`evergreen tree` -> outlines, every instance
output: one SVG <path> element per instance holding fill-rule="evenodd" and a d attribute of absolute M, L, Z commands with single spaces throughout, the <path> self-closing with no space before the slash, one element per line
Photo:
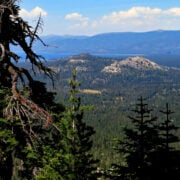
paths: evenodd
<path fill-rule="evenodd" d="M 125 137 L 123 140 L 119 140 L 117 141 L 118 145 L 116 149 L 116 150 L 124 156 L 125 156 L 125 161 L 126 165 L 116 164 L 114 164 L 112 170 L 111 175 L 111 179 L 125 179 L 142 180 L 149 179 L 150 176 L 151 162 L 150 156 L 153 151 L 155 151 L 157 142 L 158 142 L 158 133 L 154 125 L 154 122 L 155 124 L 157 118 L 151 116 L 151 111 L 153 111 L 148 108 L 148 104 L 144 103 L 144 100 L 141 96 L 141 98 L 137 100 L 140 102 L 136 104 L 136 108 L 132 111 L 137 115 L 133 116 L 128 116 L 131 121 L 133 126 L 130 128 L 124 128 Z"/>
<path fill-rule="evenodd" d="M 173 145 L 179 142 L 179 137 L 175 134 L 178 129 L 174 124 L 173 120 L 170 119 L 170 115 L 174 113 L 169 108 L 169 106 L 167 102 L 165 111 L 159 111 L 165 115 L 165 117 L 164 121 L 160 124 L 158 128 L 159 130 L 159 134 L 161 138 L 161 141 L 158 148 L 156 152 L 152 154 L 153 164 L 152 180 L 153 179 L 160 179 L 171 180 L 169 179 L 178 180 L 180 177 L 180 151 L 176 149 Z"/>
<path fill-rule="evenodd" d="M 32 49 L 34 40 L 38 39 L 41 41 L 37 34 L 37 31 L 41 25 L 41 19 L 40 17 L 35 28 L 30 27 L 19 15 L 19 11 L 20 9 L 17 0 L 0 0 L 0 92 L 1 99 L 0 112 L 0 138 L 1 136 L 0 145 L 0 179 L 4 179 L 7 180 L 15 178 L 15 176 L 21 176 L 21 179 L 32 179 L 35 175 L 35 170 L 41 165 L 39 149 L 41 149 L 40 143 L 41 141 L 41 137 L 40 133 L 46 132 L 46 127 L 51 123 L 52 119 L 50 114 L 47 110 L 53 105 L 54 94 L 46 92 L 45 84 L 35 81 L 28 70 L 18 64 L 20 59 L 19 55 L 12 51 L 12 46 L 20 46 L 23 50 L 32 67 L 34 74 L 36 73 L 36 70 L 43 72 L 53 80 L 53 72 L 48 67 L 44 66 L 42 62 L 43 58 L 35 53 Z"/>
<path fill-rule="evenodd" d="M 95 176 L 94 171 L 96 168 L 95 162 L 90 151 L 92 144 L 90 137 L 94 132 L 93 128 L 85 124 L 82 120 L 84 111 L 81 107 L 80 98 L 75 98 L 77 83 L 74 78 L 70 83 L 71 87 L 71 93 L 70 102 L 73 106 L 67 107 L 66 112 L 61 118 L 62 111 L 64 111 L 64 107 L 57 105 L 54 101 L 54 94 L 47 92 L 44 83 L 35 80 L 28 70 L 18 64 L 20 56 L 11 50 L 11 46 L 20 46 L 23 50 L 32 67 L 32 71 L 35 75 L 37 70 L 43 72 L 53 80 L 53 72 L 42 63 L 43 57 L 36 54 L 32 48 L 34 40 L 38 39 L 43 43 L 37 34 L 37 30 L 41 27 L 41 16 L 34 29 L 19 16 L 19 6 L 17 0 L 0 0 L 0 91 L 0 95 L 2 98 L 0 113 L 0 179 L 6 180 L 15 179 L 94 179 Z M 51 115 L 47 110 L 52 111 Z"/>
<path fill-rule="evenodd" d="M 81 99 L 77 96 L 79 84 L 76 80 L 76 73 L 77 72 L 73 71 L 73 76 L 69 83 L 70 85 L 70 93 L 69 104 L 66 108 L 63 114 L 59 115 L 56 110 L 54 117 L 55 122 L 53 130 L 51 133 L 51 139 L 48 139 L 49 144 L 45 142 L 43 160 L 43 165 L 40 169 L 40 173 L 37 175 L 36 179 L 40 180 L 41 179 L 50 179 L 54 180 L 55 179 L 60 180 L 58 179 L 67 180 L 88 180 L 93 179 L 91 180 L 97 179 L 97 172 L 96 174 L 97 166 L 98 161 L 93 159 L 93 156 L 90 151 L 92 146 L 92 142 L 91 137 L 95 132 L 93 128 L 89 126 L 83 121 L 84 113 L 84 108 L 81 104 Z"/>
<path fill-rule="evenodd" d="M 93 155 L 90 152 L 93 143 L 91 138 L 92 136 L 95 132 L 93 128 L 85 123 L 83 120 L 84 114 L 84 110 L 82 106 L 81 105 L 81 99 L 75 95 L 78 93 L 78 88 L 80 84 L 76 81 L 76 71 L 74 70 L 72 75 L 73 75 L 72 79 L 69 83 L 71 88 L 70 93 L 70 107 L 68 107 L 68 115 L 70 119 L 71 128 L 72 132 L 70 137 L 71 149 L 72 154 L 74 158 L 73 157 L 74 160 L 72 164 L 72 173 L 74 174 L 74 178 L 72 179 L 82 180 L 86 179 L 88 180 L 97 178 L 97 175 L 95 171 L 97 170 L 97 165 L 96 165 L 98 161 L 93 159 Z"/>

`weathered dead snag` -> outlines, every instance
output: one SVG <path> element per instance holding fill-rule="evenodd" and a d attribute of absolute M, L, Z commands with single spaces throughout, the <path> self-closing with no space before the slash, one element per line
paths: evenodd
<path fill-rule="evenodd" d="M 0 88 L 8 88 L 11 92 L 7 106 L 4 110 L 4 116 L 9 120 L 19 119 L 21 123 L 24 132 L 30 136 L 36 136 L 36 135 L 33 129 L 34 124 L 37 123 L 42 125 L 42 127 L 47 127 L 52 121 L 51 115 L 44 107 L 40 107 L 37 103 L 33 102 L 30 96 L 26 96 L 21 93 L 19 88 L 17 84 L 20 81 L 22 85 L 21 90 L 29 89 L 31 92 L 32 88 L 31 85 L 33 81 L 31 74 L 29 73 L 27 69 L 16 66 L 20 58 L 16 53 L 11 51 L 10 45 L 19 46 L 22 48 L 26 55 L 26 59 L 31 63 L 34 74 L 36 73 L 34 66 L 41 72 L 45 73 L 53 81 L 54 72 L 49 68 L 45 66 L 42 62 L 44 59 L 40 56 L 35 53 L 32 49 L 33 42 L 36 40 L 39 40 L 45 45 L 41 40 L 37 34 L 38 29 L 41 28 L 42 22 L 40 16 L 36 26 L 33 31 L 31 26 L 21 18 L 18 14 L 19 8 L 15 4 L 16 0 L 0 0 L 0 71 Z M 8 84 L 7 81 L 3 79 L 8 79 Z"/>

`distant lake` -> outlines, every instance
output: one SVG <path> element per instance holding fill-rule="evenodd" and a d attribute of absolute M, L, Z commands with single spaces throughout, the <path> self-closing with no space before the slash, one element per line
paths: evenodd
<path fill-rule="evenodd" d="M 146 56 L 143 54 L 93 54 L 93 53 L 90 55 L 97 56 L 107 58 L 118 58 L 118 59 L 130 57 L 135 56 Z M 57 59 L 64 58 L 76 55 L 78 54 L 42 54 L 43 57 L 45 57 L 45 59 L 49 60 L 53 60 Z"/>
<path fill-rule="evenodd" d="M 43 57 L 47 60 L 54 60 L 58 59 L 65 58 L 76 55 L 78 54 L 69 54 L 71 53 L 65 54 L 59 54 L 55 53 L 57 54 L 42 53 L 36 53 L 42 55 L 42 57 Z M 91 55 L 108 58 L 117 58 L 122 59 L 120 58 L 125 58 L 133 56 L 144 56 L 144 54 L 94 54 L 92 53 Z M 25 55 L 22 53 L 18 53 L 20 56 L 22 61 L 23 60 L 25 59 Z"/>
<path fill-rule="evenodd" d="M 92 55 L 102 57 L 110 58 L 114 58 L 121 59 L 134 56 L 142 56 L 147 58 L 161 65 L 167 66 L 171 66 L 178 67 L 180 68 L 180 54 L 93 54 L 92 52 Z M 65 58 L 78 54 L 69 54 L 71 53 L 65 54 L 60 54 L 62 53 L 56 54 L 58 53 L 54 54 L 44 53 L 39 53 L 47 60 L 55 60 L 63 58 Z M 19 53 L 22 61 L 25 60 L 25 55 L 21 53 Z"/>
<path fill-rule="evenodd" d="M 38 53 L 36 54 L 40 55 L 47 60 L 54 60 L 68 57 L 74 55 L 72 54 L 54 54 L 42 53 Z M 17 54 L 21 57 L 20 58 L 22 61 L 25 60 L 26 57 L 24 53 L 19 53 Z"/>
<path fill-rule="evenodd" d="M 93 55 L 101 57 L 115 58 L 123 58 L 135 56 L 144 56 L 144 54 L 91 54 Z"/>

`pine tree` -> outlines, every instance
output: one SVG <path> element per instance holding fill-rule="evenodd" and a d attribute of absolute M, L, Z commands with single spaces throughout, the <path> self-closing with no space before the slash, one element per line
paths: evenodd
<path fill-rule="evenodd" d="M 40 180 L 45 179 L 80 180 L 88 180 L 93 179 L 91 180 L 97 179 L 97 172 L 96 174 L 98 160 L 94 160 L 93 156 L 90 151 L 92 146 L 92 142 L 91 137 L 95 132 L 93 128 L 89 126 L 83 121 L 84 115 L 84 108 L 81 104 L 81 99 L 77 96 L 79 84 L 76 80 L 76 71 L 73 71 L 73 75 L 72 80 L 69 81 L 70 87 L 70 93 L 69 102 L 65 109 L 64 113 L 58 114 L 58 110 L 54 115 L 55 122 L 53 130 L 51 133 L 51 139 L 48 138 L 49 145 L 46 142 L 44 148 L 43 165 L 40 169 L 40 173 L 37 175 L 36 179 Z"/>
<path fill-rule="evenodd" d="M 125 157 L 125 161 L 126 165 L 116 164 L 113 165 L 113 168 L 111 174 L 111 179 L 125 179 L 142 180 L 149 179 L 150 176 L 151 162 L 150 156 L 151 152 L 155 151 L 157 142 L 158 133 L 154 125 L 154 122 L 155 124 L 157 118 L 151 116 L 151 111 L 153 111 L 148 108 L 148 104 L 144 103 L 144 99 L 141 97 L 142 98 L 138 99 L 139 103 L 136 104 L 136 108 L 132 111 L 137 115 L 133 116 L 128 116 L 131 121 L 133 126 L 130 128 L 124 128 L 125 138 L 125 139 L 116 141 L 118 146 L 117 146 L 116 150 Z"/>
<path fill-rule="evenodd" d="M 171 145 L 171 144 L 179 141 L 179 139 L 173 132 L 172 134 L 173 130 L 175 132 L 178 128 L 174 125 L 173 120 L 170 119 L 170 115 L 174 113 L 174 112 L 169 109 L 169 105 L 167 102 L 166 106 L 166 110 L 165 111 L 161 110 L 160 112 L 164 114 L 166 117 L 166 119 L 160 124 L 159 128 L 161 132 L 161 134 L 163 141 L 163 149 L 167 152 L 168 152 L 172 149 L 174 149 Z"/>
<path fill-rule="evenodd" d="M 44 132 L 47 126 L 51 123 L 52 119 L 50 113 L 47 111 L 53 103 L 54 94 L 47 92 L 44 84 L 40 82 L 35 81 L 29 71 L 23 67 L 20 67 L 19 63 L 20 59 L 19 55 L 12 51 L 12 46 L 17 46 L 21 47 L 25 54 L 27 59 L 32 66 L 32 70 L 35 74 L 37 70 L 43 72 L 53 80 L 53 72 L 41 62 L 43 61 L 42 56 L 36 54 L 32 49 L 34 40 L 41 40 L 37 34 L 37 30 L 41 27 L 41 16 L 39 19 L 35 28 L 34 29 L 18 15 L 20 8 L 17 0 L 0 0 L 0 88 L 1 92 L 0 121 L 0 159 L 1 157 L 0 166 L 0 178 L 8 180 L 14 178 L 17 176 L 21 176 L 21 178 L 32 179 L 34 176 L 34 172 L 37 167 L 41 165 L 40 159 L 40 155 L 37 149 L 40 148 L 41 136 L 39 133 Z"/>
<path fill-rule="evenodd" d="M 84 110 L 82 106 L 81 105 L 81 99 L 78 97 L 76 95 L 78 91 L 77 87 L 78 88 L 80 84 L 76 81 L 76 71 L 74 70 L 72 75 L 72 79 L 69 83 L 71 88 L 70 93 L 70 106 L 68 109 L 68 115 L 70 118 L 71 127 L 72 131 L 70 139 L 71 147 L 71 151 L 74 158 L 73 157 L 74 160 L 72 166 L 72 172 L 74 175 L 74 179 L 82 180 L 86 179 L 88 180 L 97 178 L 97 175 L 95 171 L 97 170 L 97 163 L 98 161 L 93 159 L 93 155 L 90 152 L 93 143 L 91 138 L 92 136 L 95 132 L 93 128 L 85 123 L 83 120 L 84 114 Z"/>
<path fill-rule="evenodd" d="M 154 159 L 153 166 L 152 179 L 157 178 L 155 179 L 160 179 L 171 180 L 169 179 L 178 180 L 180 177 L 180 150 L 178 150 L 172 145 L 179 142 L 179 137 L 175 134 L 178 129 L 174 124 L 173 120 L 170 119 L 170 115 L 174 113 L 174 112 L 169 109 L 169 106 L 167 102 L 165 111 L 161 110 L 160 112 L 165 115 L 165 117 L 164 121 L 160 124 L 158 128 L 159 130 L 159 134 L 161 138 L 161 140 L 158 147 L 156 152 L 154 153 L 153 154 L 153 161 Z"/>

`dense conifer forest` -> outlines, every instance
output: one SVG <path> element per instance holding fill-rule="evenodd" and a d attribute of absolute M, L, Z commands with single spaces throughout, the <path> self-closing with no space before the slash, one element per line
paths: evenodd
<path fill-rule="evenodd" d="M 38 35 L 38 30 L 41 26 L 41 18 L 40 16 L 34 29 L 19 16 L 19 1 L 14 0 L 0 0 L 0 180 L 28 180 L 35 179 L 40 180 L 44 179 L 53 180 L 84 180 L 105 179 L 140 180 L 171 179 L 175 180 L 180 178 L 180 147 L 179 140 L 180 134 L 179 129 L 180 123 L 179 119 L 180 115 L 179 109 L 180 95 L 180 69 L 161 66 L 142 57 L 132 57 L 125 59 L 105 58 L 84 54 L 58 60 L 46 62 L 44 58 L 33 51 L 34 40 L 39 40 L 42 44 L 46 45 Z M 10 48 L 17 45 L 22 48 L 26 56 L 27 62 L 20 62 L 20 56 Z"/>

